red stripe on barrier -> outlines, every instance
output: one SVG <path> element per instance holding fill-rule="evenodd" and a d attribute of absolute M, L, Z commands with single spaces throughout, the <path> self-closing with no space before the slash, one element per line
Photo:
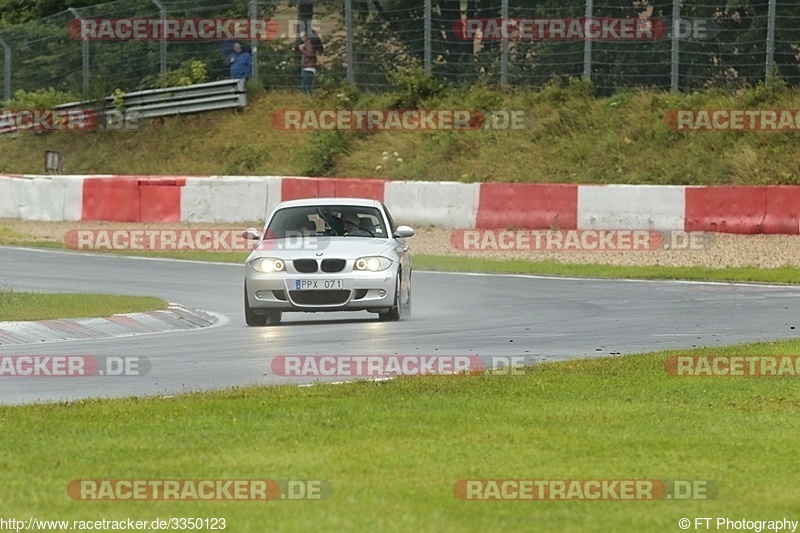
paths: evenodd
<path fill-rule="evenodd" d="M 282 178 L 281 183 L 281 201 L 306 198 L 331 197 L 352 197 L 373 199 L 383 201 L 384 197 L 385 184 L 384 180 L 374 180 L 351 178 Z"/>
<path fill-rule="evenodd" d="M 748 234 L 762 233 L 766 216 L 766 187 L 749 187 L 721 186 L 719 187 L 686 187 L 686 202 L 685 227 L 686 231 L 700 231 Z"/>
<path fill-rule="evenodd" d="M 139 220 L 140 209 L 139 204 L 138 179 L 126 177 L 115 177 L 111 178 L 84 178 L 82 194 L 83 199 L 82 212 L 82 220 L 105 221 L 135 222 Z"/>
<path fill-rule="evenodd" d="M 772 186 L 766 188 L 766 214 L 763 225 L 763 229 L 764 233 L 782 234 L 800 234 L 800 187 L 794 186 Z"/>
<path fill-rule="evenodd" d="M 160 186 L 158 185 L 167 186 L 178 186 L 180 187 L 185 186 L 186 181 L 186 177 L 138 177 L 140 185 L 144 184 L 147 185 Z"/>
<path fill-rule="evenodd" d="M 520 228 L 535 229 L 577 229 L 577 210 L 578 186 L 569 184 L 515 184 L 481 183 L 476 227 L 480 229 Z"/>
<path fill-rule="evenodd" d="M 139 196 L 139 222 L 177 222 L 181 220 L 181 194 L 182 188 L 185 183 L 185 179 L 165 179 L 161 180 L 145 179 L 140 179 L 138 188 Z"/>
<path fill-rule="evenodd" d="M 175 222 L 181 220 L 181 188 L 185 183 L 185 178 L 164 178 L 129 176 L 119 176 L 107 178 L 85 178 L 83 185 L 83 201 L 82 220 L 133 222 Z"/>

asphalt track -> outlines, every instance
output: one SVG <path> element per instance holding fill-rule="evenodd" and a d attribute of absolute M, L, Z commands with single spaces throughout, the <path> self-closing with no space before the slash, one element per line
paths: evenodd
<path fill-rule="evenodd" d="M 134 377 L 0 377 L 0 403 L 9 404 L 70 399 L 140 395 L 170 395 L 181 392 L 255 384 L 263 385 L 308 382 L 313 380 L 274 376 L 269 363 L 277 355 L 437 355 L 528 356 L 536 360 L 556 360 L 702 346 L 721 346 L 753 341 L 796 337 L 800 303 L 800 287 L 653 281 L 600 280 L 413 272 L 413 317 L 396 323 L 378 323 L 376 315 L 365 312 L 285 315 L 280 327 L 248 328 L 244 323 L 242 304 L 243 266 L 0 247 L 0 285 L 9 284 L 15 289 L 54 292 L 97 292 L 155 296 L 221 315 L 220 325 L 196 331 L 18 346 L 0 346 L 0 356 L 31 355 L 146 356 L 153 367 L 147 375 Z"/>

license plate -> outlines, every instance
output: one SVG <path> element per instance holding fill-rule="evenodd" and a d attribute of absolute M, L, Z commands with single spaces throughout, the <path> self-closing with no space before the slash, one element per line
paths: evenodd
<path fill-rule="evenodd" d="M 295 290 L 320 290 L 345 289 L 343 280 L 337 279 L 320 279 L 318 280 L 296 280 L 295 285 Z"/>

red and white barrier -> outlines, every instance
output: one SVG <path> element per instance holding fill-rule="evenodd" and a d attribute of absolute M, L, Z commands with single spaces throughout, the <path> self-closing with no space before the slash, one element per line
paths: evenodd
<path fill-rule="evenodd" d="M 625 185 L 607 185 L 605 186 L 579 186 L 577 199 L 578 229 L 656 229 L 664 231 L 684 231 L 685 195 L 685 186 L 647 186 Z"/>
<path fill-rule="evenodd" d="M 149 176 L 68 176 L 0 175 L 0 218 L 50 221 L 99 220 L 130 222 L 260 222 L 282 200 L 327 196 L 372 198 L 386 202 L 398 223 L 469 229 L 625 229 L 706 231 L 750 234 L 757 233 L 800 234 L 800 186 L 688 186 L 525 184 L 391 181 L 349 178 L 313 178 L 274 176 L 221 176 L 199 177 Z"/>

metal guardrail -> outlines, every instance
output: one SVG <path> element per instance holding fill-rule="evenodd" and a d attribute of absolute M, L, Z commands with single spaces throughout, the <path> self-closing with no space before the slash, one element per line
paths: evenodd
<path fill-rule="evenodd" d="M 98 129 L 134 129 L 139 120 L 167 116 L 243 107 L 247 106 L 247 98 L 244 79 L 237 80 L 225 80 L 193 85 L 139 91 L 122 94 L 119 98 L 108 97 L 101 101 L 91 100 L 71 103 L 54 106 L 53 110 L 62 113 L 85 111 L 92 111 L 96 116 Z M 15 133 L 18 128 L 10 126 L 0 129 L 0 134 Z"/>

